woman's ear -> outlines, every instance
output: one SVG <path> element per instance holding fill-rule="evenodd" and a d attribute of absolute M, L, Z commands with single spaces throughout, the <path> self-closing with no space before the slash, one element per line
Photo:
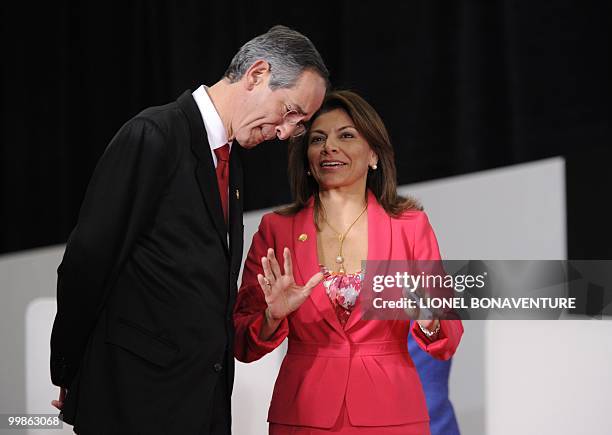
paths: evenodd
<path fill-rule="evenodd" d="M 369 166 L 373 168 L 378 165 L 378 157 L 374 151 L 370 151 L 370 159 Z"/>

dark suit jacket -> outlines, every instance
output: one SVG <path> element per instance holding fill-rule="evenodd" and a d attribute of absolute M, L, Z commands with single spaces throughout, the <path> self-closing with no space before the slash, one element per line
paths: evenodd
<path fill-rule="evenodd" d="M 215 387 L 218 381 L 224 381 L 228 403 L 234 374 L 232 311 L 237 292 L 236 285 L 243 249 L 242 199 L 242 174 L 239 144 L 233 144 L 230 161 L 229 207 L 229 247 L 212 157 L 201 115 L 188 90 L 177 101 L 164 106 L 146 109 L 124 125 L 112 140 L 98 164 L 88 187 L 76 226 L 69 239 L 62 263 L 58 269 L 57 312 L 51 337 L 51 377 L 55 385 L 69 387 L 62 417 L 80 433 L 113 434 L 188 434 L 205 433 L 211 418 Z"/>

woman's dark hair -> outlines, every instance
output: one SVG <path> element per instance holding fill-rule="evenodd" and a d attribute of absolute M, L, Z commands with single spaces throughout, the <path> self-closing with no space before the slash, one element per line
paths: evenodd
<path fill-rule="evenodd" d="M 337 109 L 344 110 L 352 120 L 356 129 L 365 139 L 378 158 L 376 170 L 369 170 L 367 177 L 367 188 L 371 190 L 379 203 L 389 215 L 396 217 L 406 210 L 422 210 L 421 205 L 415 199 L 402 197 L 397 194 L 396 168 L 394 160 L 394 153 L 388 133 L 380 117 L 370 104 L 354 92 L 347 90 L 338 90 L 330 93 L 326 96 L 321 107 L 313 116 L 310 121 L 310 125 L 321 115 Z M 290 141 L 288 151 L 288 176 L 294 202 L 276 212 L 282 215 L 292 215 L 303 209 L 310 197 L 314 195 L 315 207 L 316 212 L 320 209 L 319 186 L 314 177 L 306 175 L 309 168 L 307 153 L 310 134 L 309 130 L 303 135 Z M 315 223 L 318 229 L 318 213 L 315 212 Z"/>

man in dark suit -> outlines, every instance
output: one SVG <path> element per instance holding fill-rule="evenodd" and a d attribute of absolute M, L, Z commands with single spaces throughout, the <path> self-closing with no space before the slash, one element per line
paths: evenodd
<path fill-rule="evenodd" d="M 52 403 L 62 411 L 62 418 L 80 434 L 231 434 L 230 400 L 234 373 L 232 315 L 243 248 L 241 148 L 251 148 L 270 138 L 286 139 L 304 132 L 304 124 L 321 105 L 327 86 L 328 72 L 318 52 L 306 37 L 281 25 L 246 43 L 234 57 L 224 77 L 213 86 L 185 92 L 176 102 L 145 110 L 122 126 L 100 159 L 87 190 L 77 224 L 70 237 L 58 272 L 57 311 L 51 338 L 51 382 L 60 387 L 60 398 Z"/>

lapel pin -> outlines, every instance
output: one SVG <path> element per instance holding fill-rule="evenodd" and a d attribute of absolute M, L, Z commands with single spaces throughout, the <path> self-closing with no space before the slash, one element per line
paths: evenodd
<path fill-rule="evenodd" d="M 237 201 L 238 199 L 239 201 L 240 197 L 239 189 L 236 189 L 235 193 Z"/>
<path fill-rule="evenodd" d="M 307 234 L 303 233 L 299 235 L 298 240 L 302 242 L 305 242 L 308 238 Z"/>

